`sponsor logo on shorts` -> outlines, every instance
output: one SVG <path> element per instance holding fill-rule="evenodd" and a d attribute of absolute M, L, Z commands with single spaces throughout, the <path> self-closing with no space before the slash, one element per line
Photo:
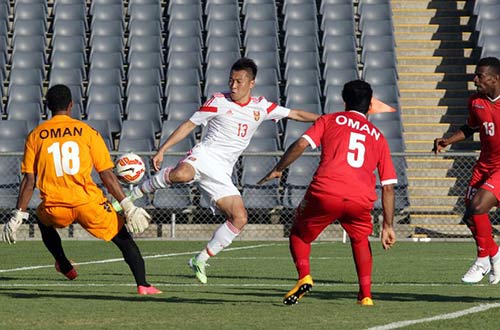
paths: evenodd
<path fill-rule="evenodd" d="M 254 116 L 254 120 L 257 121 L 259 121 L 260 117 L 260 111 L 253 111 Z"/>
<path fill-rule="evenodd" d="M 111 207 L 111 203 L 108 201 L 104 201 L 106 202 L 100 203 L 107 212 L 110 213 L 112 212 Z"/>

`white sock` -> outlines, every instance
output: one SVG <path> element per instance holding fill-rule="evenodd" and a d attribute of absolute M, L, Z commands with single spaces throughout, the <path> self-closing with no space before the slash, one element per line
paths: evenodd
<path fill-rule="evenodd" d="M 490 258 L 488 257 L 478 257 L 475 263 L 480 265 L 484 267 L 485 269 L 489 269 L 490 265 Z"/>
<path fill-rule="evenodd" d="M 500 259 L 500 248 L 497 253 L 492 257 L 490 258 L 492 263 L 495 263 L 499 261 Z"/>
<path fill-rule="evenodd" d="M 207 246 L 196 258 L 200 261 L 206 261 L 209 257 L 214 256 L 226 247 L 230 245 L 240 232 L 230 221 L 225 221 L 214 233 L 212 239 L 208 242 Z"/>
<path fill-rule="evenodd" d="M 147 180 L 140 186 L 140 190 L 144 193 L 152 193 L 159 189 L 166 188 L 172 184 L 172 183 L 169 178 L 170 171 L 174 168 L 170 167 L 167 167 L 167 168 L 162 169 L 155 175 L 151 178 Z"/>

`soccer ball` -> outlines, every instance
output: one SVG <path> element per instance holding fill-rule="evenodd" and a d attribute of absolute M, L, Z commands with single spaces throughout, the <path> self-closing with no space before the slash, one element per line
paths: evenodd
<path fill-rule="evenodd" d="M 134 184 L 140 181 L 143 177 L 145 173 L 145 165 L 141 157 L 134 153 L 127 153 L 122 155 L 116 160 L 115 167 L 115 172 L 118 178 L 122 183 L 127 184 Z"/>

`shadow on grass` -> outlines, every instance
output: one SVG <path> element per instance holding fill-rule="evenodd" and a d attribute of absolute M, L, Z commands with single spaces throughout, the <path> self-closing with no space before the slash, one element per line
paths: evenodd
<path fill-rule="evenodd" d="M 118 301 L 127 302 L 154 302 L 173 303 L 196 304 L 214 304 L 235 303 L 236 301 L 231 300 L 198 298 L 194 299 L 169 296 L 167 292 L 159 295 L 145 296 L 138 295 L 130 296 L 119 296 L 111 294 L 107 295 L 99 294 L 71 293 L 55 293 L 48 290 L 38 289 L 34 290 L 30 290 L 30 292 L 19 292 L 24 290 L 22 289 L 0 289 L 0 295 L 16 299 L 45 299 L 49 298 L 58 299 L 70 299 L 93 300 Z"/>

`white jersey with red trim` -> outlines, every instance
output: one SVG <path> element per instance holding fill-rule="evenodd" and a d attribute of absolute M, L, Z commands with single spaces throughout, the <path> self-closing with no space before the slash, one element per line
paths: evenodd
<path fill-rule="evenodd" d="M 289 116 L 290 109 L 278 105 L 265 99 L 264 97 L 251 97 L 248 103 L 244 104 L 239 104 L 231 100 L 229 93 L 216 93 L 200 107 L 199 111 L 195 112 L 190 119 L 194 124 L 198 125 L 202 124 L 207 126 L 206 133 L 200 143 L 213 157 L 226 163 L 232 167 L 238 158 L 248 145 L 253 135 L 262 122 L 266 120 L 278 120 Z"/>

